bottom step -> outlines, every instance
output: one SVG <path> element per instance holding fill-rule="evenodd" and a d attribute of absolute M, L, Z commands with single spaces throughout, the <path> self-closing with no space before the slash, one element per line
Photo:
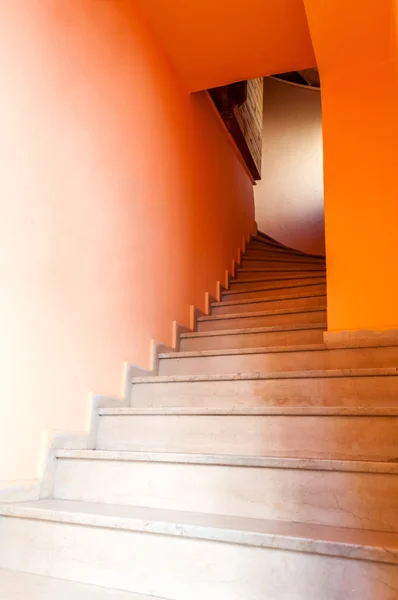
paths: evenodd
<path fill-rule="evenodd" d="M 152 596 L 146 596 L 84 584 L 69 581 L 45 576 L 35 575 L 27 573 L 0 569 L 0 600 L 163 600 Z"/>
<path fill-rule="evenodd" d="M 0 506 L 0 566 L 80 581 L 175 600 L 269 600 L 396 600 L 398 591 L 398 535 L 390 533 L 226 516 L 189 512 L 51 500 Z"/>

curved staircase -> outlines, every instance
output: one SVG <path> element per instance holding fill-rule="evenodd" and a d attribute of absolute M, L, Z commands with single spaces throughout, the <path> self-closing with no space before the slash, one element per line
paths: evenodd
<path fill-rule="evenodd" d="M 114 588 L 126 592 L 120 598 L 138 598 L 132 592 L 172 600 L 392 600 L 398 598 L 398 354 L 396 346 L 327 347 L 322 339 L 326 326 L 326 260 L 287 248 L 261 233 L 253 238 L 231 283 L 219 302 L 212 303 L 210 314 L 197 318 L 197 331 L 181 334 L 179 352 L 160 354 L 157 376 L 134 378 L 129 407 L 100 409 L 94 449 L 62 449 L 57 451 L 53 498 L 0 506 L 0 566 L 11 571 L 30 573 L 46 577 L 80 581 L 82 591 L 73 591 L 74 597 L 87 597 L 87 584 L 104 587 L 102 598 L 119 598 Z"/>

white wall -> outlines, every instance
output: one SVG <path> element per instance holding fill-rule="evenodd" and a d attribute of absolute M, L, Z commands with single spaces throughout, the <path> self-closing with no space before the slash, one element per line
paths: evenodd
<path fill-rule="evenodd" d="M 263 150 L 262 165 L 262 179 L 255 188 L 256 219 L 260 230 L 288 246 L 312 253 L 325 254 L 324 227 L 323 162 L 321 103 L 319 90 L 296 86 L 269 78 L 264 78 Z"/>

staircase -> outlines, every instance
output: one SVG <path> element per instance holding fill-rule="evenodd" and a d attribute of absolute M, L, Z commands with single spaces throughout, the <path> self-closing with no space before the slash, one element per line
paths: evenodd
<path fill-rule="evenodd" d="M 130 407 L 100 409 L 94 450 L 58 449 L 53 494 L 48 500 L 0 505 L 0 598 L 8 600 L 46 598 L 123 599 L 216 600 L 398 600 L 398 347 L 389 345 L 329 348 L 322 342 L 326 324 L 326 276 L 324 259 L 284 247 L 261 233 L 250 242 L 235 277 L 219 302 L 212 303 L 210 315 L 197 318 L 197 331 L 181 335 L 179 352 L 160 354 L 158 376 L 134 378 Z"/>

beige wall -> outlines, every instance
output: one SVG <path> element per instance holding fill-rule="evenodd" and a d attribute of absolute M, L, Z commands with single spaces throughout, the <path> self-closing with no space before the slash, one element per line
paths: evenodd
<path fill-rule="evenodd" d="M 265 77 L 264 84 L 263 149 L 262 164 L 262 179 L 255 188 L 256 219 L 260 230 L 288 246 L 312 253 L 324 253 L 325 244 L 324 232 L 323 166 L 321 104 L 319 91 L 284 83 Z"/>
<path fill-rule="evenodd" d="M 170 345 L 173 319 L 188 325 L 190 303 L 204 309 L 204 292 L 216 293 L 216 281 L 222 278 L 254 221 L 252 183 L 233 150 L 205 94 L 188 95 L 130 0 L 66 0 L 12 0 L 0 3 L 0 99 L 1 129 L 0 142 L 1 220 L 0 281 L 0 483 L 37 478 L 42 430 L 84 430 L 88 392 L 119 395 L 123 360 L 148 367 L 151 337 Z"/>

